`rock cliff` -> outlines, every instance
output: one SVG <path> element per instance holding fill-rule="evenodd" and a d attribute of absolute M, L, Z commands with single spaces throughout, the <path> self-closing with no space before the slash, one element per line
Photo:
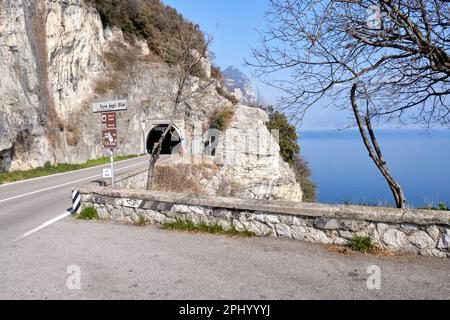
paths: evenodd
<path fill-rule="evenodd" d="M 172 102 L 168 98 L 176 88 L 171 68 L 153 56 L 146 42 L 140 40 L 126 41 L 121 30 L 104 24 L 98 10 L 81 0 L 0 0 L 0 170 L 30 169 L 49 163 L 75 163 L 107 155 L 100 142 L 100 114 L 92 114 L 91 103 L 121 98 L 128 100 L 128 110 L 119 113 L 118 124 L 119 145 L 117 154 L 139 154 L 144 152 L 147 136 L 155 125 L 168 123 L 172 116 Z M 270 196 L 292 200 L 301 200 L 301 191 L 289 166 L 283 162 L 276 151 L 267 156 L 256 153 L 256 158 L 249 160 L 241 155 L 249 155 L 245 150 L 236 151 L 231 147 L 219 147 L 220 154 L 237 155 L 238 162 L 221 164 L 221 183 L 226 183 L 225 175 L 241 178 L 244 196 L 256 198 Z M 177 128 L 182 133 L 187 151 L 193 153 L 203 153 L 204 140 L 202 135 L 195 134 L 194 123 L 203 123 L 202 128 L 207 128 L 213 115 L 222 108 L 231 107 L 231 102 L 220 94 L 216 83 L 199 99 L 192 99 L 185 103 L 175 116 Z M 256 127 L 264 131 L 267 116 L 263 111 L 239 105 L 229 131 L 237 137 L 234 144 L 245 145 L 239 139 L 243 132 Z M 210 77 L 210 63 L 205 59 L 203 66 L 206 76 Z M 273 178 L 268 182 L 268 176 Z"/>

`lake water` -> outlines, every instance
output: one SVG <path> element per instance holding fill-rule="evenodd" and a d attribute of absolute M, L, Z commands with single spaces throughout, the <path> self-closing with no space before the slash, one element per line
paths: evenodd
<path fill-rule="evenodd" d="M 369 157 L 357 130 L 300 131 L 300 143 L 302 150 L 302 156 L 309 161 L 313 174 L 312 178 L 318 186 L 318 202 L 325 203 L 364 202 L 386 204 L 393 204 L 392 196 L 389 188 L 383 177 Z M 377 136 L 386 160 L 392 174 L 402 186 L 410 206 L 418 207 L 430 204 L 436 205 L 440 202 L 450 203 L 450 130 L 445 129 L 429 131 L 404 129 L 394 130 L 378 130 Z"/>

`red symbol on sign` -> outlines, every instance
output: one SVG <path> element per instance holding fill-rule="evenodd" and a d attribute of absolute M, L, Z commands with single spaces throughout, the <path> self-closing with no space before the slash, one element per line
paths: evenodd
<path fill-rule="evenodd" d="M 108 113 L 102 113 L 102 144 L 104 148 L 117 148 L 117 139 L 116 114 L 115 112 L 112 112 Z"/>

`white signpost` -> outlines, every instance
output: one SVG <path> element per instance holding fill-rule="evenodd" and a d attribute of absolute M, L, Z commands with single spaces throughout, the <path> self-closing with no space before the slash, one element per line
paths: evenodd
<path fill-rule="evenodd" d="M 127 110 L 127 100 L 116 100 L 114 101 L 101 102 L 92 104 L 93 113 L 102 113 L 102 147 L 111 149 L 110 150 L 111 168 L 103 170 L 103 179 L 111 179 L 111 185 L 114 189 L 114 148 L 117 148 L 117 116 L 116 112 L 121 111 Z"/>
<path fill-rule="evenodd" d="M 111 112 L 115 112 L 120 111 L 127 110 L 127 100 L 117 100 L 113 101 L 109 101 L 105 102 L 95 103 L 92 105 L 93 111 L 94 113 Z"/>
<path fill-rule="evenodd" d="M 112 173 L 111 169 L 103 169 L 103 177 L 104 179 L 108 179 L 112 178 Z"/>

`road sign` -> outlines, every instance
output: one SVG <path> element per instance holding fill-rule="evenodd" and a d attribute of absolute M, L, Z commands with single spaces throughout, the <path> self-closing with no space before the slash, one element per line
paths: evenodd
<path fill-rule="evenodd" d="M 127 100 L 114 100 L 116 101 L 111 101 L 96 103 L 92 104 L 92 108 L 94 113 L 107 112 L 115 112 L 120 111 L 127 110 L 128 105 L 127 104 Z"/>
<path fill-rule="evenodd" d="M 108 149 L 117 148 L 117 116 L 115 112 L 110 112 L 106 113 L 102 113 L 102 144 L 104 148 L 110 148 Z"/>
<path fill-rule="evenodd" d="M 103 178 L 106 179 L 112 178 L 112 170 L 110 169 L 103 169 Z"/>

